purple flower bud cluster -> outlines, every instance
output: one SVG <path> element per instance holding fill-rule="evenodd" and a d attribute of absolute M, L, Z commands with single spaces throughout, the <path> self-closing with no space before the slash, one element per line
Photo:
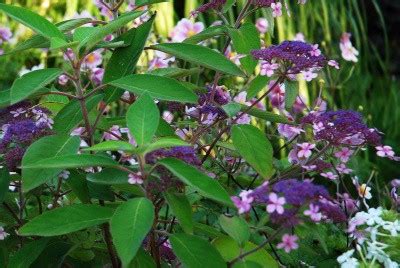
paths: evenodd
<path fill-rule="evenodd" d="M 146 155 L 146 162 L 151 163 L 156 163 L 158 159 L 160 159 L 170 157 L 176 158 L 181 160 L 191 165 L 194 165 L 199 166 L 201 163 L 198 157 L 197 156 L 195 149 L 193 147 L 183 146 L 179 146 L 169 149 L 160 149 Z"/>
<path fill-rule="evenodd" d="M 302 119 L 302 123 L 307 124 L 312 124 L 314 128 L 314 136 L 316 140 L 323 140 L 327 141 L 333 145 L 347 145 L 358 146 L 367 144 L 378 145 L 381 143 L 381 138 L 377 130 L 369 128 L 362 120 L 362 116 L 358 113 L 350 110 L 341 110 L 337 111 L 332 111 L 321 113 L 311 113 Z"/>
<path fill-rule="evenodd" d="M 226 2 L 226 0 L 211 0 L 211 1 L 207 3 L 202 5 L 193 12 L 194 14 L 208 12 L 206 11 L 213 10 L 220 10 L 222 7 Z"/>
<path fill-rule="evenodd" d="M 47 116 L 50 112 L 46 109 L 41 107 L 30 108 L 31 104 L 28 102 L 22 102 L 1 110 L 0 111 L 1 118 L 0 121 L 2 135 L 0 141 L 0 154 L 4 154 L 5 163 L 10 171 L 16 171 L 21 162 L 24 152 L 28 146 L 41 137 L 51 134 L 49 126 L 49 121 L 53 121 Z"/>
<path fill-rule="evenodd" d="M 207 88 L 208 92 L 200 95 L 199 98 L 198 102 L 200 106 L 200 110 L 202 114 L 209 114 L 207 113 L 217 114 L 220 116 L 224 116 L 225 112 L 220 108 L 211 103 L 211 93 L 213 89 L 212 85 L 208 85 Z M 230 99 L 230 95 L 226 92 L 222 86 L 217 86 L 215 90 L 214 101 L 216 103 L 221 106 L 229 103 Z"/>
<path fill-rule="evenodd" d="M 272 3 L 274 3 L 277 1 L 273 0 L 252 0 L 252 4 L 255 6 L 260 7 L 270 7 Z"/>
<path fill-rule="evenodd" d="M 325 56 L 321 54 L 317 56 L 313 53 L 314 49 L 313 45 L 304 42 L 298 41 L 285 41 L 278 45 L 272 45 L 266 48 L 258 50 L 254 50 L 250 53 L 257 59 L 266 61 L 271 64 L 275 63 L 275 62 L 280 64 L 280 66 L 284 68 L 283 72 L 290 75 L 297 74 L 303 71 L 307 71 L 321 68 L 325 66 L 327 62 L 327 60 Z"/>

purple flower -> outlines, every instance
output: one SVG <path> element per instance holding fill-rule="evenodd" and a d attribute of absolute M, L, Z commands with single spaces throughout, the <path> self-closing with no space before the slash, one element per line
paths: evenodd
<path fill-rule="evenodd" d="M 299 247 L 297 243 L 296 242 L 298 239 L 299 238 L 295 235 L 284 234 L 282 237 L 282 242 L 277 245 L 277 248 L 280 249 L 284 249 L 286 253 L 288 253 L 293 250 L 297 249 Z"/>
<path fill-rule="evenodd" d="M 327 62 L 326 58 L 321 54 L 315 57 L 315 48 L 310 44 L 304 42 L 298 41 L 285 41 L 278 45 L 272 45 L 264 49 L 257 50 L 253 50 L 251 53 L 254 58 L 266 61 L 272 64 L 275 62 L 279 64 L 282 69 L 280 73 L 291 74 L 297 74 L 303 71 L 308 71 L 314 68 L 317 70 L 325 66 Z"/>
<path fill-rule="evenodd" d="M 252 4 L 259 7 L 270 7 L 271 5 L 271 4 L 275 3 L 275 0 L 252 0 Z"/>
<path fill-rule="evenodd" d="M 170 149 L 160 149 L 146 155 L 146 160 L 150 163 L 154 163 L 159 159 L 168 157 L 172 157 L 180 159 L 189 164 L 199 166 L 201 163 L 198 157 L 194 148 L 186 146 L 177 146 L 179 147 L 174 147 Z"/>
<path fill-rule="evenodd" d="M 363 122 L 360 114 L 350 110 L 341 110 L 337 111 L 332 111 L 321 113 L 311 113 L 302 119 L 302 123 L 311 124 L 314 126 L 314 138 L 317 140 L 324 140 L 334 145 L 351 145 L 356 146 L 368 144 L 379 145 L 381 139 L 377 130 L 368 128 Z"/>
<path fill-rule="evenodd" d="M 10 40 L 12 36 L 12 33 L 9 28 L 5 27 L 0 27 L 0 44 L 3 44 L 1 43 L 6 42 Z"/>
<path fill-rule="evenodd" d="M 23 156 L 26 150 L 18 146 L 17 147 L 7 150 L 4 156 L 5 163 L 9 171 L 16 171 L 22 160 Z"/>
<path fill-rule="evenodd" d="M 193 12 L 192 13 L 192 14 L 203 13 L 208 11 L 212 9 L 213 10 L 220 10 L 222 7 L 226 2 L 226 0 L 212 0 L 207 3 L 202 5 Z"/>

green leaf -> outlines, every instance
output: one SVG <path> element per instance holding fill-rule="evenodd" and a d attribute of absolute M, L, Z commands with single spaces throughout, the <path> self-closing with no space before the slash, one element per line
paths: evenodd
<path fill-rule="evenodd" d="M 185 103 L 197 103 L 197 95 L 179 82 L 171 78 L 153 75 L 145 74 L 136 74 L 134 75 L 130 75 L 111 82 L 109 84 L 132 92 L 138 95 L 141 95 L 146 93 L 150 95 L 150 97 L 162 100 L 182 102 Z"/>
<path fill-rule="evenodd" d="M 148 252 L 147 252 L 141 248 L 140 248 L 137 253 L 135 257 L 131 263 L 129 264 L 129 268 L 156 268 L 156 265 L 154 259 L 150 256 Z"/>
<path fill-rule="evenodd" d="M 133 152 L 135 149 L 135 147 L 131 144 L 127 142 L 123 141 L 115 140 L 108 140 L 110 141 L 105 141 L 97 144 L 93 146 L 88 148 L 84 148 L 83 151 L 122 151 Z"/>
<path fill-rule="evenodd" d="M 159 125 L 156 134 L 156 136 L 161 137 L 174 137 L 178 138 L 179 137 L 175 134 L 175 130 L 162 118 L 160 118 Z"/>
<path fill-rule="evenodd" d="M 197 44 L 205 40 L 212 38 L 216 36 L 219 36 L 227 34 L 227 27 L 223 25 L 219 25 L 215 26 L 212 26 L 207 28 L 201 32 L 188 38 L 183 41 L 183 43 L 193 44 Z"/>
<path fill-rule="evenodd" d="M 10 90 L 10 94 L 11 104 L 14 104 L 18 102 L 27 98 L 55 80 L 62 72 L 62 70 L 55 68 L 49 68 L 47 69 L 43 69 L 30 72 L 15 80 Z"/>
<path fill-rule="evenodd" d="M 200 72 L 200 68 L 182 69 L 183 68 L 172 67 L 168 67 L 166 68 L 159 68 L 146 72 L 149 74 L 167 77 L 174 78 L 180 78 L 188 76 L 195 74 L 197 74 Z"/>
<path fill-rule="evenodd" d="M 249 261 L 239 261 L 234 264 L 233 268 L 262 268 L 263 266 L 255 262 Z"/>
<path fill-rule="evenodd" d="M 41 239 L 32 241 L 25 245 L 17 252 L 11 257 L 9 262 L 8 267 L 13 268 L 22 268 L 31 267 L 31 265 L 39 256 L 42 253 L 49 241 L 49 239 L 47 238 L 43 238 Z"/>
<path fill-rule="evenodd" d="M 236 125 L 232 127 L 232 140 L 234 145 L 236 149 L 245 160 L 264 178 L 267 178 L 272 175 L 273 171 L 272 163 L 273 151 L 272 146 L 263 133 L 257 128 L 253 126 L 249 125 Z"/>
<path fill-rule="evenodd" d="M 275 113 L 262 110 L 255 108 L 254 107 L 249 110 L 248 111 L 248 106 L 242 104 L 241 111 L 253 116 L 270 122 L 275 123 L 293 124 L 293 122 L 289 121 L 286 117 L 276 114 Z"/>
<path fill-rule="evenodd" d="M 285 109 L 289 111 L 291 111 L 292 108 L 296 100 L 296 98 L 298 95 L 299 90 L 298 87 L 298 83 L 296 82 L 287 82 L 286 80 L 285 85 Z"/>
<path fill-rule="evenodd" d="M 130 22 L 134 20 L 146 12 L 140 12 L 135 11 L 126 13 L 102 27 L 98 27 L 99 29 L 93 33 L 89 35 L 79 43 L 78 49 L 81 55 L 82 55 L 86 52 L 90 51 L 96 44 L 104 39 L 107 35 L 111 34 L 125 25 Z"/>
<path fill-rule="evenodd" d="M 0 9 L 12 18 L 30 28 L 37 33 L 47 38 L 57 37 L 63 39 L 65 39 L 64 35 L 56 26 L 51 23 L 46 19 L 35 13 L 27 9 L 19 7 L 12 5 L 0 4 Z"/>
<path fill-rule="evenodd" d="M 229 262 L 236 258 L 242 253 L 247 252 L 256 248 L 258 246 L 248 241 L 242 249 L 241 249 L 236 242 L 232 238 L 228 237 L 219 237 L 212 242 L 213 246 L 220 252 L 225 261 Z M 279 266 L 275 259 L 264 249 L 262 248 L 257 251 L 243 258 L 244 261 L 250 261 L 258 264 L 262 267 L 271 268 L 278 268 Z"/>
<path fill-rule="evenodd" d="M 218 71 L 222 73 L 227 74 L 238 76 L 245 76 L 243 72 L 232 62 L 223 55 L 222 54 L 211 49 L 200 45 L 196 45 L 184 43 L 164 43 L 151 46 L 151 48 L 157 50 L 162 51 L 166 53 L 189 62 L 203 66 L 212 70 Z"/>
<path fill-rule="evenodd" d="M 159 123 L 160 113 L 157 106 L 152 99 L 146 94 L 144 94 L 130 106 L 126 114 L 126 119 L 129 130 L 132 135 L 139 146 L 149 143 L 152 139 L 157 130 Z"/>
<path fill-rule="evenodd" d="M 242 106 L 239 103 L 233 102 L 227 104 L 222 106 L 223 109 L 228 116 L 231 117 L 235 116 L 241 109 Z"/>
<path fill-rule="evenodd" d="M 124 184 L 128 184 L 128 172 L 116 169 L 110 168 L 106 168 L 99 172 L 93 173 L 89 173 L 87 176 L 87 180 L 91 182 L 93 182 L 97 184 L 109 185 Z"/>
<path fill-rule="evenodd" d="M 164 2 L 168 2 L 168 0 L 136 0 L 135 3 L 135 7 L 139 7 L 155 4 Z"/>
<path fill-rule="evenodd" d="M 172 158 L 166 158 L 159 161 L 158 164 L 162 165 L 168 169 L 183 182 L 189 186 L 194 188 L 202 195 L 206 197 L 221 203 L 228 206 L 234 206 L 228 194 L 224 188 L 220 185 L 218 181 L 209 177 L 201 172 L 196 168 L 187 164 L 180 160 Z"/>
<path fill-rule="evenodd" d="M 247 100 L 249 100 L 257 96 L 257 95 L 261 90 L 265 88 L 270 80 L 270 78 L 266 76 L 262 75 L 258 75 L 251 81 L 249 87 L 247 91 Z"/>
<path fill-rule="evenodd" d="M 86 174 L 84 173 L 80 173 L 74 170 L 71 170 L 68 179 L 66 180 L 66 184 L 70 187 L 72 191 L 76 196 L 82 203 L 90 203 L 90 198 L 88 184 L 86 180 Z M 88 173 L 88 176 L 92 174 L 98 174 L 96 173 Z"/>
<path fill-rule="evenodd" d="M 18 232 L 20 235 L 27 236 L 35 235 L 36 236 L 55 236 L 67 234 L 87 228 L 105 223 L 111 218 L 113 211 L 111 208 L 103 207 L 97 205 L 87 204 L 76 204 L 64 207 L 63 207 L 48 211 L 36 217 L 21 227 Z"/>
<path fill-rule="evenodd" d="M 233 46 L 237 53 L 240 54 L 247 55 L 240 59 L 241 64 L 248 74 L 252 74 L 257 64 L 257 61 L 250 54 L 251 51 L 255 49 L 259 49 L 261 44 L 260 43 L 259 33 L 257 29 L 253 23 L 245 23 L 238 29 L 229 29 L 229 34 L 232 40 Z"/>
<path fill-rule="evenodd" d="M 118 207 L 112 217 L 110 222 L 111 232 L 116 250 L 121 260 L 124 267 L 128 266 L 135 256 L 143 241 L 153 225 L 154 217 L 154 207 L 150 200 L 146 198 L 136 198 L 127 201 Z"/>
<path fill-rule="evenodd" d="M 224 231 L 231 237 L 241 246 L 242 246 L 249 240 L 250 236 L 250 230 L 246 222 L 246 221 L 241 218 L 236 216 L 230 217 L 224 216 L 226 215 L 221 215 L 219 218 L 219 223 Z"/>
<path fill-rule="evenodd" d="M 22 160 L 22 166 L 35 164 L 43 159 L 58 156 L 77 153 L 79 147 L 80 141 L 79 137 L 74 137 L 67 135 L 54 135 L 41 138 L 29 146 Z M 36 169 L 26 169 L 22 168 L 22 183 L 23 191 L 26 192 L 35 188 L 58 175 L 63 170 L 59 168 L 52 169 L 40 168 Z"/>
<path fill-rule="evenodd" d="M 179 222 L 182 228 L 186 233 L 193 234 L 194 223 L 192 213 L 192 208 L 186 196 L 182 193 L 176 193 L 172 191 L 167 191 L 164 195 L 168 204 L 169 205 L 171 209 L 173 214 L 175 215 Z"/>
<path fill-rule="evenodd" d="M 182 233 L 178 233 L 180 234 L 175 234 L 170 237 L 170 241 L 173 250 L 176 255 L 185 267 L 196 268 L 222 268 L 228 266 L 222 258 L 220 254 L 208 241 L 196 236 Z"/>
<path fill-rule="evenodd" d="M 50 45 L 50 41 L 41 35 L 34 35 L 27 40 L 17 43 L 13 50 L 6 54 L 10 54 L 34 48 L 48 48 Z M 89 18 L 81 18 L 79 19 L 74 19 L 61 22 L 56 24 L 57 28 L 61 31 L 63 32 L 67 32 L 72 30 L 78 27 L 91 21 L 91 19 Z"/>
<path fill-rule="evenodd" d="M 147 39 L 151 30 L 155 16 L 153 16 L 148 21 L 135 28 L 131 29 L 116 39 L 120 40 L 129 46 L 115 49 L 105 68 L 103 83 L 107 83 L 125 76 L 132 73 L 134 70 L 145 45 Z M 123 90 L 113 87 L 107 87 L 105 90 L 106 95 L 105 100 L 108 103 L 115 101 L 123 94 Z"/>
<path fill-rule="evenodd" d="M 179 146 L 190 146 L 188 143 L 180 139 L 172 137 L 163 137 L 154 141 L 144 148 L 144 154 L 163 148 L 167 148 Z"/>
<path fill-rule="evenodd" d="M 61 169 L 80 168 L 84 168 L 97 166 L 108 167 L 119 167 L 118 163 L 111 158 L 103 156 L 98 155 L 80 154 L 74 155 L 63 155 L 44 159 L 31 164 L 22 165 L 24 169 Z"/>
<path fill-rule="evenodd" d="M 83 120 L 83 116 L 80 104 L 78 100 L 71 101 L 55 116 L 53 128 L 58 133 L 68 133 L 72 130 Z M 89 112 L 96 107 L 98 103 L 102 100 L 103 96 L 102 94 L 92 96 L 86 100 L 86 105 L 88 112 Z"/>
<path fill-rule="evenodd" d="M 0 93 L 0 107 L 2 107 L 9 106 L 10 104 L 10 91 L 9 89 L 7 90 L 1 90 Z"/>
<path fill-rule="evenodd" d="M 8 169 L 6 167 L 2 167 L 0 170 L 0 203 L 1 203 L 5 200 L 6 194 L 7 194 L 9 190 L 10 176 Z"/>
<path fill-rule="evenodd" d="M 50 40 L 50 50 L 54 50 L 68 48 L 75 46 L 79 43 L 77 42 L 73 42 L 69 43 L 63 39 L 52 37 Z"/>

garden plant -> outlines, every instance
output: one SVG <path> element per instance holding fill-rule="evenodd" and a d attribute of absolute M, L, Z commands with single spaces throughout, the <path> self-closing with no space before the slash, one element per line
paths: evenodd
<path fill-rule="evenodd" d="M 366 55 L 358 49 L 363 33 L 346 31 L 346 14 L 337 24 L 342 26 L 339 35 L 328 23 L 337 13 L 330 11 L 334 4 L 345 9 L 347 1 L 359 21 L 351 21 L 352 27 L 363 26 L 363 20 L 355 1 L 294 0 L 213 0 L 185 6 L 185 16 L 171 26 L 167 15 L 171 3 L 160 0 L 94 0 L 90 9 L 56 21 L 53 14 L 28 8 L 30 1 L 0 3 L 0 67 L 15 70 L 21 58 L 26 57 L 18 74 L 11 71 L 0 76 L 0 267 L 216 267 L 400 267 L 400 180 L 394 177 L 383 179 L 375 163 L 381 163 L 388 175 L 400 161 L 389 135 L 398 133 L 396 127 L 385 136 L 385 119 L 396 118 L 397 113 L 372 119 L 361 97 L 362 83 L 350 82 L 357 77 L 369 85 L 380 82 L 367 80 L 370 64 L 379 65 L 380 71 L 386 72 L 385 58 L 370 44 L 371 61 L 360 60 Z M 304 26 L 326 34 L 322 40 L 310 32 L 284 34 L 286 28 L 293 29 L 300 17 Z M 311 14 L 317 20 L 303 21 L 313 4 L 322 14 Z M 383 101 L 390 108 L 399 93 L 389 89 L 394 96 Z M 51 1 L 42 1 L 42 5 L 51 6 Z M 72 6 L 87 1 L 71 1 Z M 379 6 L 372 0 L 382 20 Z M 354 96 L 344 90 L 354 88 Z M 65 13 L 71 11 L 67 0 Z"/>

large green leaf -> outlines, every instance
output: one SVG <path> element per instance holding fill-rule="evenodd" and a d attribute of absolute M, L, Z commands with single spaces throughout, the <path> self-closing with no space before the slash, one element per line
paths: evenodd
<path fill-rule="evenodd" d="M 78 100 L 72 100 L 58 113 L 54 119 L 54 123 L 53 128 L 58 133 L 68 133 L 72 130 L 83 120 L 83 116 L 80 104 Z M 98 103 L 102 100 L 103 96 L 102 93 L 98 95 L 92 96 L 86 100 L 86 105 L 88 112 L 95 108 Z"/>
<path fill-rule="evenodd" d="M 197 44 L 205 40 L 212 38 L 216 36 L 224 35 L 227 33 L 227 29 L 229 29 L 224 25 L 218 25 L 216 26 L 212 26 L 207 28 L 201 32 L 188 38 L 183 41 L 185 43 L 193 44 Z"/>
<path fill-rule="evenodd" d="M 242 246 L 249 240 L 250 236 L 250 230 L 245 220 L 237 216 L 227 217 L 229 216 L 221 215 L 219 218 L 219 223 L 224 231 L 231 237 L 240 245 Z"/>
<path fill-rule="evenodd" d="M 78 137 L 74 137 L 67 135 L 55 135 L 41 138 L 29 146 L 22 160 L 22 166 L 34 164 L 42 160 L 43 159 L 62 155 L 73 154 L 77 152 L 79 148 L 80 140 Z M 22 187 L 25 192 L 33 189 L 58 175 L 62 170 L 62 168 L 49 169 L 45 168 L 31 169 L 26 169 L 22 168 Z"/>
<path fill-rule="evenodd" d="M 10 90 L 10 96 L 11 104 L 14 104 L 18 102 L 27 98 L 55 80 L 62 72 L 62 70 L 55 68 L 50 68 L 46 69 L 43 69 L 30 72 L 15 80 Z"/>
<path fill-rule="evenodd" d="M 285 84 L 285 109 L 289 111 L 291 111 L 292 108 L 296 100 L 296 98 L 298 95 L 299 91 L 297 82 L 289 81 L 291 82 L 286 81 Z"/>
<path fill-rule="evenodd" d="M 166 53 L 189 62 L 223 73 L 238 76 L 245 76 L 243 72 L 232 62 L 220 53 L 204 46 L 184 43 L 164 43 L 151 46 L 151 48 L 162 51 Z"/>
<path fill-rule="evenodd" d="M 181 233 L 172 235 L 169 239 L 173 250 L 176 255 L 185 267 L 196 268 L 220 268 L 227 267 L 227 265 L 223 259 L 220 254 L 208 241 L 201 238 L 197 236 Z"/>
<path fill-rule="evenodd" d="M 273 113 L 273 112 L 266 111 L 255 108 L 254 107 L 249 110 L 248 107 L 249 106 L 243 105 L 242 104 L 241 111 L 258 118 L 274 123 L 280 123 L 289 124 L 294 124 L 285 117 L 281 115 Z"/>
<path fill-rule="evenodd" d="M 132 261 L 146 236 L 152 227 L 154 219 L 154 207 L 150 200 L 143 198 L 136 198 L 127 201 L 118 207 L 111 219 L 110 224 L 113 240 L 115 247 L 124 267 L 126 267 Z"/>
<path fill-rule="evenodd" d="M 25 245 L 17 252 L 10 258 L 9 262 L 8 267 L 13 268 L 22 268 L 31 267 L 31 265 L 39 256 L 42 253 L 49 241 L 49 238 L 43 238 L 41 239 L 32 241 Z"/>
<path fill-rule="evenodd" d="M 226 261 L 231 261 L 236 258 L 242 253 L 247 252 L 256 248 L 258 246 L 250 242 L 247 242 L 244 247 L 240 248 L 236 242 L 230 237 L 219 237 L 212 242 L 213 246 L 217 249 L 225 260 Z M 243 258 L 244 261 L 249 261 L 254 262 L 260 265 L 264 268 L 278 268 L 279 266 L 276 260 L 263 248 L 262 248 L 257 251 Z"/>
<path fill-rule="evenodd" d="M 104 39 L 107 35 L 111 34 L 133 20 L 134 20 L 145 13 L 135 11 L 124 14 L 116 19 L 101 27 L 96 31 L 89 35 L 81 41 L 78 47 L 79 50 L 82 56 L 84 52 L 90 51 L 96 44 Z"/>
<path fill-rule="evenodd" d="M 8 169 L 6 167 L 2 167 L 1 169 L 0 167 L 0 203 L 1 203 L 5 200 L 6 194 L 7 194 L 9 190 L 10 176 Z"/>
<path fill-rule="evenodd" d="M 35 13 L 27 9 L 12 5 L 0 4 L 0 9 L 4 12 L 9 16 L 21 23 L 30 28 L 37 33 L 47 38 L 57 37 L 58 38 L 65 39 L 64 35 L 56 26 L 51 23 L 46 19 Z"/>
<path fill-rule="evenodd" d="M 157 150 L 163 148 L 167 148 L 179 146 L 191 146 L 188 143 L 180 139 L 172 137 L 162 137 L 154 141 L 144 148 L 144 153 L 146 153 Z"/>
<path fill-rule="evenodd" d="M 76 196 L 82 203 L 90 203 L 90 196 L 89 191 L 88 184 L 86 180 L 86 174 L 82 172 L 83 173 L 80 173 L 74 170 L 70 170 L 70 174 L 67 180 L 66 179 L 66 184 L 70 187 L 72 191 Z M 88 176 L 92 174 L 98 174 L 96 173 L 88 173 Z"/>
<path fill-rule="evenodd" d="M 10 105 L 10 90 L 8 89 L 6 90 L 1 90 L 0 93 L 0 108 L 3 107 Z"/>
<path fill-rule="evenodd" d="M 232 40 L 233 46 L 237 53 L 240 54 L 247 55 L 240 59 L 241 64 L 248 74 L 252 74 L 258 62 L 250 54 L 251 50 L 258 49 L 260 48 L 260 41 L 259 34 L 257 29 L 253 23 L 245 23 L 238 29 L 232 29 L 234 28 L 229 29 L 229 34 Z"/>
<path fill-rule="evenodd" d="M 195 188 L 202 195 L 206 197 L 221 203 L 230 206 L 234 206 L 228 194 L 224 188 L 220 185 L 218 181 L 209 177 L 201 172 L 196 168 L 180 160 L 173 158 L 166 158 L 159 161 L 158 163 L 164 166 L 172 172 L 176 176 L 182 181 L 186 184 Z"/>
<path fill-rule="evenodd" d="M 17 44 L 16 45 L 13 50 L 7 53 L 8 54 L 14 53 L 34 48 L 46 48 L 50 47 L 50 43 L 49 39 L 46 38 L 41 35 L 34 35 L 28 39 L 24 41 L 22 41 Z M 91 21 L 91 19 L 89 18 L 80 18 L 78 19 L 74 19 L 61 22 L 56 24 L 57 28 L 61 31 L 63 32 L 67 32 L 72 30 L 78 27 Z"/>
<path fill-rule="evenodd" d="M 155 16 L 154 16 L 146 22 L 142 24 L 136 28 L 131 29 L 125 33 L 120 36 L 117 40 L 122 40 L 128 47 L 124 47 L 115 49 L 105 68 L 103 83 L 107 83 L 125 76 L 132 73 L 136 66 L 138 60 L 142 52 L 152 27 Z M 118 99 L 122 95 L 123 91 L 120 89 L 113 87 L 107 87 L 105 90 L 106 97 L 105 98 L 105 102 L 109 103 Z"/>
<path fill-rule="evenodd" d="M 184 231 L 191 234 L 193 233 L 194 223 L 192 213 L 192 208 L 186 196 L 182 193 L 176 193 L 172 191 L 167 191 L 164 195 L 171 209 L 173 214 L 175 215 Z"/>
<path fill-rule="evenodd" d="M 265 88 L 270 80 L 270 78 L 266 76 L 262 75 L 258 75 L 251 81 L 249 87 L 247 91 L 247 99 L 249 100 L 257 96 L 257 95 L 261 90 Z"/>
<path fill-rule="evenodd" d="M 197 98 L 196 94 L 184 86 L 179 82 L 171 78 L 147 74 L 136 74 L 134 75 L 130 75 L 111 82 L 109 84 L 132 92 L 136 94 L 141 95 L 146 93 L 150 95 L 152 98 L 156 98 L 162 100 L 174 101 L 188 103 L 197 103 Z"/>
<path fill-rule="evenodd" d="M 74 155 L 62 155 L 54 157 L 44 159 L 31 164 L 23 164 L 23 169 L 29 170 L 30 169 L 36 170 L 45 169 L 58 169 L 81 168 L 92 167 L 96 166 L 109 167 L 118 167 L 118 163 L 112 159 L 113 158 L 98 155 L 80 154 Z"/>
<path fill-rule="evenodd" d="M 139 146 L 149 143 L 152 139 L 157 130 L 159 124 L 160 114 L 157 106 L 154 102 L 152 98 L 147 94 L 143 94 L 140 98 L 135 101 L 129 108 L 126 114 L 126 121 L 130 132 Z"/>
<path fill-rule="evenodd" d="M 38 236 L 56 236 L 70 233 L 108 222 L 113 213 L 113 209 L 91 204 L 75 204 L 70 206 L 62 207 L 48 211 L 36 217 L 21 227 L 18 231 L 20 235 L 27 236 L 33 235 Z"/>
<path fill-rule="evenodd" d="M 115 140 L 109 140 L 97 144 L 91 147 L 87 148 L 86 148 L 82 151 L 120 151 L 133 152 L 135 149 L 135 147 L 131 144 L 127 142 L 123 141 Z"/>
<path fill-rule="evenodd" d="M 87 176 L 87 180 L 94 183 L 98 184 L 109 185 L 124 184 L 128 184 L 128 172 L 116 169 L 110 168 L 106 168 L 99 172 L 93 173 L 89 173 Z"/>
<path fill-rule="evenodd" d="M 245 160 L 264 178 L 268 178 L 272 174 L 273 170 L 272 163 L 273 151 L 272 146 L 263 133 L 257 128 L 253 126 L 249 125 L 236 125 L 232 127 L 232 140 L 234 145 L 236 149 Z"/>

